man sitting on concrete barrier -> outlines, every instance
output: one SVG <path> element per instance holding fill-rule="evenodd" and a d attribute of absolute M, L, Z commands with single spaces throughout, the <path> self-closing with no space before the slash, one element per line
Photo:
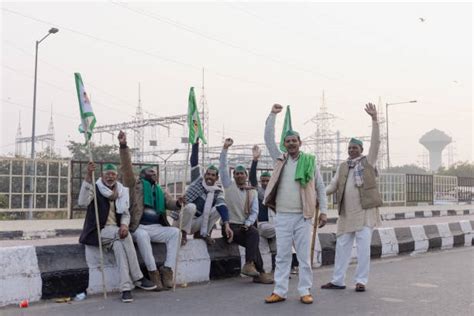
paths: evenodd
<path fill-rule="evenodd" d="M 273 280 L 270 274 L 265 272 L 263 268 L 263 262 L 259 248 L 259 234 L 255 224 L 258 214 L 258 197 L 255 189 L 247 185 L 248 176 L 245 167 L 241 165 L 236 166 L 233 173 L 234 181 L 230 179 L 227 163 L 227 152 L 229 147 L 233 144 L 233 140 L 228 137 L 225 141 L 220 157 L 220 163 L 219 167 L 221 175 L 221 181 L 224 187 L 225 193 L 225 198 L 229 211 L 229 217 L 230 227 L 233 232 L 233 238 L 226 238 L 229 243 L 233 241 L 245 248 L 245 260 L 246 262 L 242 268 L 242 274 L 253 277 L 253 281 L 257 283 L 272 284 Z"/>
<path fill-rule="evenodd" d="M 182 240 L 185 244 L 187 239 L 187 234 L 194 234 L 194 238 L 203 238 L 208 245 L 214 244 L 215 240 L 210 236 L 214 225 L 220 217 L 224 226 L 224 235 L 228 237 L 232 237 L 232 231 L 229 226 L 229 215 L 222 188 L 217 185 L 219 177 L 219 170 L 213 165 L 208 166 L 203 176 L 201 176 L 198 163 L 199 149 L 199 141 L 192 145 L 192 152 L 190 160 L 191 164 L 191 183 L 186 191 L 186 206 L 183 211 L 182 226 Z M 175 213 L 175 218 L 173 226 L 179 227 L 179 215 Z"/>
<path fill-rule="evenodd" d="M 176 200 L 166 191 L 164 193 L 160 186 L 157 172 L 151 166 L 143 167 L 137 180 L 134 174 L 132 164 L 130 151 L 127 145 L 127 140 L 124 132 L 120 131 L 119 135 L 121 167 L 124 184 L 130 188 L 131 206 L 131 211 L 130 230 L 142 256 L 151 279 L 157 286 L 156 291 L 167 290 L 173 287 L 173 274 L 172 267 L 174 266 L 179 245 L 179 231 L 176 227 L 171 227 L 167 219 L 166 210 L 179 210 L 184 202 L 183 197 Z M 158 271 L 152 249 L 151 243 L 166 243 L 166 259 L 163 266 L 162 265 Z"/>
<path fill-rule="evenodd" d="M 106 164 L 103 168 L 102 176 L 95 182 L 99 219 L 99 223 L 101 230 L 101 241 L 104 246 L 112 248 L 119 269 L 120 287 L 123 302 L 129 302 L 133 301 L 131 292 L 134 284 L 139 287 L 145 290 L 152 290 L 156 288 L 155 284 L 144 277 L 140 269 L 139 264 L 133 242 L 128 229 L 130 220 L 129 205 L 129 190 L 117 181 L 117 167 L 112 164 Z M 78 205 L 87 207 L 87 211 L 82 232 L 79 240 L 82 244 L 94 246 L 99 246 L 96 222 L 92 178 L 92 174 L 95 169 L 94 163 L 90 162 L 87 168 L 87 173 L 81 187 L 78 199 Z"/>
<path fill-rule="evenodd" d="M 332 180 L 326 189 L 328 195 L 336 193 L 339 216 L 337 223 L 337 234 L 335 263 L 332 281 L 322 286 L 321 289 L 344 289 L 346 271 L 350 262 L 354 238 L 356 239 L 357 255 L 357 267 L 355 275 L 355 290 L 359 292 L 365 291 L 369 273 L 371 239 L 373 228 L 380 223 L 380 217 L 378 207 L 383 204 L 379 193 L 376 179 L 377 173 L 375 169 L 380 142 L 379 130 L 376 107 L 369 102 L 364 110 L 372 117 L 372 129 L 371 142 L 368 156 L 362 155 L 363 149 L 363 142 L 354 138 L 349 141 L 348 152 L 349 158 L 339 166 Z"/>
<path fill-rule="evenodd" d="M 327 200 L 325 194 L 325 187 L 314 156 L 300 151 L 300 147 L 302 143 L 299 135 L 296 131 L 288 130 L 284 136 L 284 146 L 287 152 L 283 156 L 275 142 L 275 125 L 276 115 L 282 111 L 282 105 L 274 104 L 267 119 L 265 129 L 265 143 L 272 158 L 275 163 L 274 172 L 267 186 L 264 204 L 276 210 L 275 226 L 276 230 L 277 246 L 275 277 L 275 287 L 273 293 L 264 299 L 266 303 L 276 303 L 284 301 L 287 297 L 290 271 L 292 260 L 292 246 L 294 242 L 299 265 L 299 274 L 298 291 L 300 295 L 300 301 L 305 304 L 313 304 L 313 298 L 310 292 L 313 279 L 310 255 L 312 220 L 315 216 L 317 199 L 319 202 L 322 213 L 319 217 L 320 227 L 324 226 L 326 222 Z"/>
<path fill-rule="evenodd" d="M 263 203 L 265 192 L 267 185 L 270 180 L 271 176 L 270 172 L 266 171 L 261 173 L 260 178 L 260 185 L 258 185 L 257 176 L 257 169 L 258 161 L 261 155 L 261 149 L 256 145 L 252 148 L 253 158 L 249 175 L 249 180 L 251 185 L 256 188 L 258 193 L 259 211 L 257 221 L 257 225 L 260 237 L 266 239 L 270 248 L 271 252 L 276 253 L 276 236 L 274 222 L 273 224 L 274 211 L 270 209 L 265 205 Z"/>

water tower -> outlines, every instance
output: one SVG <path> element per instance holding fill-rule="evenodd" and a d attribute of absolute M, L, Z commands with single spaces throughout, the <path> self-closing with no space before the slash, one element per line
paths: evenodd
<path fill-rule="evenodd" d="M 430 170 L 434 171 L 438 170 L 441 165 L 442 161 L 442 152 L 447 145 L 452 142 L 452 138 L 443 132 L 437 129 L 433 129 L 425 134 L 420 138 L 419 143 L 423 145 L 429 152 L 429 160 Z"/>

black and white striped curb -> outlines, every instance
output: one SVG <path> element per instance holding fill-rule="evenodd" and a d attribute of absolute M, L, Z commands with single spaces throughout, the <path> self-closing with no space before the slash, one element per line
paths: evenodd
<path fill-rule="evenodd" d="M 100 293 L 102 289 L 97 248 L 74 244 L 70 245 L 5 247 L 0 248 L 0 306 L 15 304 L 27 298 L 30 302 L 57 297 L 72 296 L 87 290 L 89 294 Z M 465 220 L 457 222 L 422 226 L 418 225 L 396 228 L 381 228 L 374 230 L 370 255 L 374 258 L 387 257 L 407 253 L 422 253 L 431 250 L 473 245 L 473 233 L 474 221 Z M 244 249 L 234 244 L 229 245 L 220 237 L 213 246 L 207 246 L 203 240 L 189 240 L 186 246 L 182 247 L 179 254 L 177 280 L 177 284 L 205 282 L 216 279 L 239 276 L 244 258 Z M 334 263 L 336 239 L 335 234 L 321 233 L 318 235 L 315 252 L 315 266 L 330 265 Z M 105 266 L 106 286 L 108 291 L 118 291 L 118 271 L 113 254 L 107 251 L 104 255 Z M 266 243 L 262 240 L 260 246 L 266 272 L 272 269 L 272 255 Z M 153 244 L 153 252 L 157 263 L 162 264 L 165 258 L 166 248 L 164 244 Z M 145 268 L 139 254 L 139 260 L 143 269 Z"/>
<path fill-rule="evenodd" d="M 79 236 L 83 229 L 47 229 L 49 230 L 25 231 L 20 230 L 6 231 L 0 231 L 0 240 L 26 240 L 39 239 L 63 237 L 68 237 Z M 380 214 L 383 221 L 397 220 L 401 220 L 417 218 L 439 217 L 444 216 L 453 216 L 474 215 L 474 209 L 466 209 L 464 210 L 437 210 L 400 212 L 387 214 Z M 328 217 L 328 224 L 333 224 L 337 223 L 337 217 Z"/>

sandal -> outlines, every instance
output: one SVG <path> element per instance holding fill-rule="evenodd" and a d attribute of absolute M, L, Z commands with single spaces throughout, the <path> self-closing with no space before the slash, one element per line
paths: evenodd
<path fill-rule="evenodd" d="M 355 291 L 358 292 L 364 292 L 366 289 L 364 284 L 358 283 L 357 283 L 355 287 Z"/>
<path fill-rule="evenodd" d="M 326 284 L 321 286 L 321 289 L 337 289 L 341 290 L 346 288 L 346 286 L 339 286 L 334 284 L 330 282 Z"/>

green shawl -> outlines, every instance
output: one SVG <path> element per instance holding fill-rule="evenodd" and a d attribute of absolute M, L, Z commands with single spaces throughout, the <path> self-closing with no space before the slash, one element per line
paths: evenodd
<path fill-rule="evenodd" d="M 297 164 L 295 176 L 295 181 L 299 181 L 302 186 L 305 187 L 308 183 L 314 176 L 316 163 L 315 160 L 315 156 L 311 154 L 307 154 L 303 152 L 300 152 L 300 153 Z"/>
<path fill-rule="evenodd" d="M 151 183 L 145 179 L 141 179 L 143 190 L 144 206 L 154 209 L 158 215 L 165 215 L 165 199 L 164 194 L 159 184 L 154 185 L 154 193 Z"/>

